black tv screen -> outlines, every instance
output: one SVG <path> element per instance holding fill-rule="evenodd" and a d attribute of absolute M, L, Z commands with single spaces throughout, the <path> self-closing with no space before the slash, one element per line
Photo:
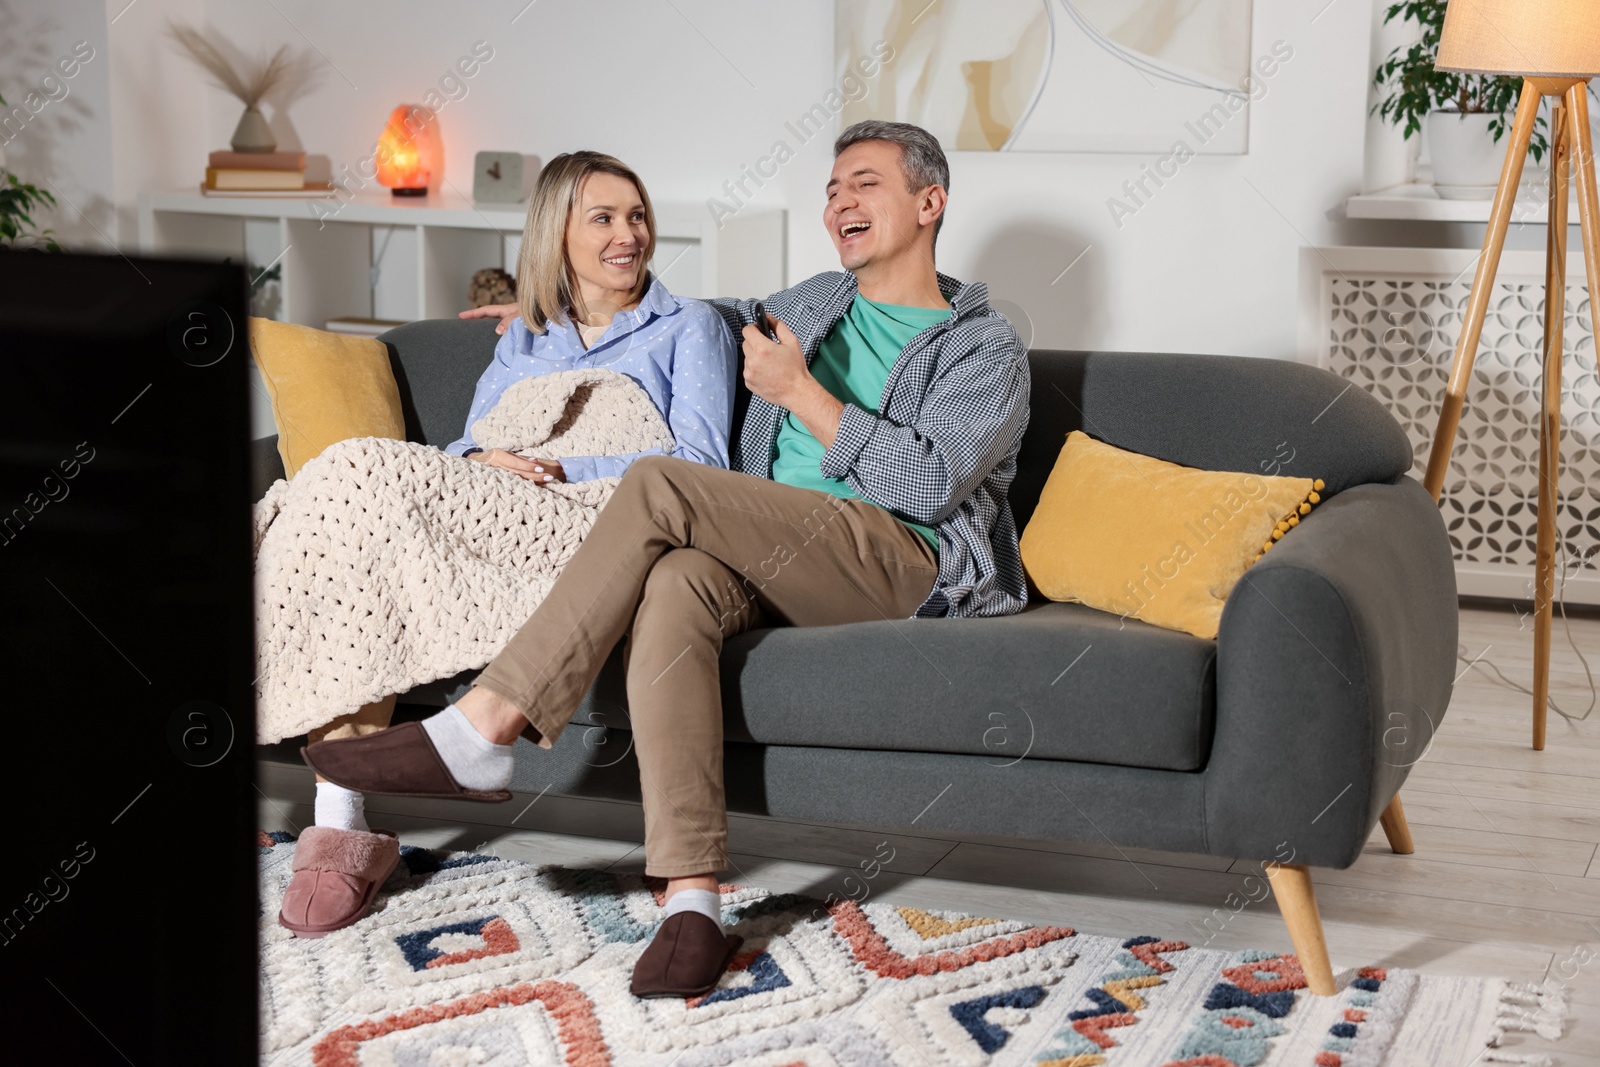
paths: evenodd
<path fill-rule="evenodd" d="M 0 865 L 0 1058 L 15 1063 L 246 1063 L 255 1060 L 257 895 L 255 871 L 249 439 L 245 277 L 237 266 L 105 256 L 0 252 L 0 664 L 6 684 L 5 744 L 6 858 Z"/>

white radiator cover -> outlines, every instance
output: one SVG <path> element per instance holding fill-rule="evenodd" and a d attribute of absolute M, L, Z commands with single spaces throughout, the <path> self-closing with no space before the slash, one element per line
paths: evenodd
<path fill-rule="evenodd" d="M 1542 252 L 1505 252 L 1500 264 L 1440 502 L 1452 544 L 1461 594 L 1532 600 L 1535 573 L 1545 256 Z M 1413 477 L 1423 480 L 1478 257 L 1474 250 L 1363 248 L 1302 248 L 1300 258 L 1300 333 L 1302 358 L 1327 368 L 1381 400 L 1405 429 L 1414 449 Z M 1581 246 L 1569 249 L 1561 389 L 1557 592 L 1568 603 L 1600 604 L 1600 379 Z"/>

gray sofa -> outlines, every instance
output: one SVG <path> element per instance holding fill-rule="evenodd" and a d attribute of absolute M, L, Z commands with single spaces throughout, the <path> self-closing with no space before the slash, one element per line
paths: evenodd
<path fill-rule="evenodd" d="M 1040 602 L 1005 618 L 879 621 L 827 628 L 758 630 L 731 640 L 722 659 L 729 809 L 844 824 L 1092 842 L 1264 861 L 1314 991 L 1333 990 L 1307 867 L 1353 864 L 1381 815 L 1396 851 L 1411 851 L 1397 792 L 1447 709 L 1454 672 L 1458 617 L 1451 549 L 1439 510 L 1410 471 L 1413 452 L 1400 426 L 1373 397 L 1325 371 L 1286 361 L 1195 355 L 1033 351 L 1033 410 L 1010 499 L 1019 529 L 1024 528 L 1066 434 L 1074 428 L 1125 449 L 1200 468 L 1320 476 L 1325 500 L 1247 573 L 1226 603 L 1217 639 L 1205 640 L 1075 604 Z M 411 439 L 441 446 L 458 436 L 495 339 L 490 323 L 437 320 L 412 323 L 386 333 Z M 638 800 L 619 649 L 552 752 L 519 745 L 515 789 Z M 404 703 L 443 704 L 471 679 L 468 674 L 401 697 Z M 258 490 L 282 473 L 270 438 L 254 456 Z"/>

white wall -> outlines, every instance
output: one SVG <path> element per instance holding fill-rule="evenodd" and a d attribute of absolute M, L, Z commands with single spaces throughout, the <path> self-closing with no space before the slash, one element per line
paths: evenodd
<path fill-rule="evenodd" d="M 796 144 L 784 127 L 833 87 L 831 0 L 613 0 L 502 0 L 446 5 L 420 0 L 277 0 L 273 5 L 213 0 L 107 0 L 113 79 L 113 152 L 119 240 L 132 245 L 131 202 L 139 189 L 188 187 L 199 179 L 205 149 L 226 146 L 239 106 L 187 68 L 159 38 L 167 15 L 204 22 L 247 49 L 287 43 L 307 57 L 313 76 L 267 110 L 281 144 L 325 156 L 335 173 L 366 155 L 392 105 L 420 100 L 478 40 L 488 40 L 496 53 L 441 112 L 449 180 L 469 191 L 472 154 L 479 149 L 516 150 L 545 157 L 582 146 L 612 151 L 640 170 L 656 199 L 704 203 L 782 137 Z M 1195 157 L 1133 216 L 1115 225 L 1105 203 L 1154 156 L 954 154 L 951 213 L 940 241 L 939 267 L 959 277 L 988 280 L 994 298 L 1045 346 L 1294 355 L 1297 248 L 1305 243 L 1417 243 L 1426 234 L 1367 229 L 1341 219 L 1342 198 L 1359 191 L 1373 142 L 1391 155 L 1375 171 L 1391 175 L 1406 158 L 1391 131 L 1369 139 L 1369 79 L 1374 60 L 1374 0 L 1335 0 L 1330 4 L 1256 0 L 1252 52 L 1260 56 L 1281 40 L 1295 51 L 1251 109 L 1248 155 Z M 831 155 L 825 137 L 808 142 L 755 199 L 791 211 L 788 252 L 791 281 L 837 264 L 818 219 Z M 1116 109 L 1116 99 L 1087 99 L 1084 106 Z"/>
<path fill-rule="evenodd" d="M 205 88 L 201 75 L 175 51 L 164 35 L 168 19 L 198 24 L 205 17 L 203 0 L 103 0 L 110 44 L 111 122 L 106 140 L 113 162 L 116 198 L 117 244 L 130 253 L 138 248 L 136 204 L 140 192 L 196 187 L 203 176 L 207 150 L 214 147 L 204 135 L 204 117 L 214 91 Z"/>
<path fill-rule="evenodd" d="M 58 210 L 33 215 L 39 228 L 51 228 L 60 242 L 73 246 L 105 246 L 114 228 L 112 162 L 107 140 L 110 118 L 110 64 L 103 0 L 66 0 L 46 5 L 28 0 L 0 0 L 0 94 L 8 102 L 0 116 L 0 150 L 5 166 L 26 181 L 57 197 Z"/>

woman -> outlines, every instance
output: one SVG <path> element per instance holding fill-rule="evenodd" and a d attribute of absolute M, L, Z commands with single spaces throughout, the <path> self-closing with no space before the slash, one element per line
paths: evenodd
<path fill-rule="evenodd" d="M 503 449 L 480 449 L 471 430 L 513 383 L 532 376 L 599 366 L 623 374 L 643 388 L 663 415 L 675 441 L 673 455 L 725 468 L 737 353 L 728 329 L 707 303 L 673 297 L 646 269 L 654 251 L 655 225 L 648 193 L 633 171 L 611 156 L 586 151 L 559 155 L 543 169 L 530 201 L 518 263 L 518 313 L 503 332 L 491 363 L 478 382 L 465 433 L 445 451 L 507 471 L 539 486 L 621 475 L 639 456 L 663 451 L 532 460 Z M 318 779 L 314 823 L 298 840 L 294 876 L 284 895 L 279 922 L 301 936 L 319 936 L 362 918 L 399 856 L 395 836 L 368 831 L 361 794 Z M 390 696 L 309 732 L 310 742 L 368 734 L 388 726 L 396 698 Z M 441 751 L 482 738 L 453 705 L 423 724 Z"/>

